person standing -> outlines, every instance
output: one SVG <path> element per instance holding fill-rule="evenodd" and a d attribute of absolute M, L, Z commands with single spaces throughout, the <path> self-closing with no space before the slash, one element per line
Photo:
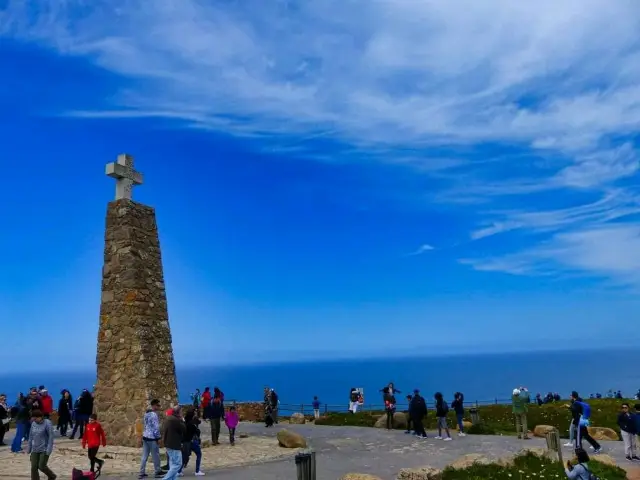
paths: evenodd
<path fill-rule="evenodd" d="M 76 421 L 70 437 L 72 439 L 74 438 L 77 431 L 79 431 L 79 438 L 82 438 L 84 434 L 84 430 L 85 426 L 88 421 L 90 416 L 93 412 L 93 398 L 90 392 L 85 388 L 78 399 L 76 413 Z"/>
<path fill-rule="evenodd" d="M 204 391 L 201 397 L 201 409 L 203 413 L 203 419 L 206 420 L 208 419 L 207 413 L 207 409 L 210 405 L 211 401 L 211 396 L 210 387 L 206 386 L 208 387 L 205 387 Z"/>
<path fill-rule="evenodd" d="M 278 395 L 273 388 L 270 391 L 271 414 L 274 423 L 278 424 L 278 420 L 279 400 Z"/>
<path fill-rule="evenodd" d="M 6 403 L 6 394 L 2 393 L 0 396 L 0 446 L 7 446 L 4 442 L 4 438 L 6 433 L 9 429 L 10 417 L 10 410 Z"/>
<path fill-rule="evenodd" d="M 100 472 L 105 461 L 96 457 L 100 446 L 106 447 L 106 436 L 104 431 L 97 419 L 97 414 L 91 414 L 87 425 L 86 425 L 84 434 L 82 438 L 82 447 L 87 449 L 90 462 L 90 471 L 95 473 L 95 465 L 98 464 L 98 472 Z"/>
<path fill-rule="evenodd" d="M 171 414 L 165 419 L 162 430 L 162 440 L 167 452 L 167 456 L 169 463 L 169 469 L 162 480 L 176 480 L 182 466 L 182 442 L 186 432 L 186 427 L 181 418 L 181 406 L 176 406 L 171 410 Z"/>
<path fill-rule="evenodd" d="M 628 403 L 623 403 L 621 406 L 621 410 L 617 418 L 617 423 L 621 431 L 621 434 L 624 444 L 626 460 L 640 460 L 640 459 L 637 455 L 636 444 L 636 437 L 637 433 L 635 418 L 630 412 L 630 407 Z"/>
<path fill-rule="evenodd" d="M 314 412 L 314 418 L 317 419 L 320 417 L 320 401 L 319 401 L 317 396 L 314 396 L 314 401 L 313 399 L 312 405 Z"/>
<path fill-rule="evenodd" d="M 211 427 L 211 431 L 212 445 L 218 445 L 221 425 L 221 419 L 224 418 L 224 409 L 222 405 L 219 397 L 214 397 L 212 400 L 208 409 L 208 414 L 207 416 L 209 419 Z"/>
<path fill-rule="evenodd" d="M 53 399 L 46 388 L 42 388 L 40 392 L 41 410 L 43 414 L 45 419 L 49 419 L 53 410 Z"/>
<path fill-rule="evenodd" d="M 161 437 L 159 417 L 157 413 L 160 409 L 160 401 L 156 399 L 152 399 L 150 407 L 145 414 L 143 419 L 142 456 L 139 474 L 139 478 L 142 479 L 146 477 L 146 466 L 149 456 L 151 455 L 154 467 L 154 472 L 156 479 L 163 476 L 161 465 L 159 447 L 159 441 Z"/>
<path fill-rule="evenodd" d="M 465 411 L 464 410 L 464 395 L 460 392 L 456 392 L 454 395 L 454 399 L 451 406 L 455 413 L 458 426 L 459 430 L 458 435 L 462 437 L 467 436 L 464 432 L 464 427 L 463 420 Z"/>
<path fill-rule="evenodd" d="M 512 411 L 515 419 L 516 431 L 518 439 L 529 439 L 528 434 L 527 417 L 529 400 L 527 392 L 522 392 L 518 387 L 512 391 Z"/>
<path fill-rule="evenodd" d="M 427 409 L 426 402 L 420 394 L 419 390 L 415 388 L 414 394 L 411 398 L 409 405 L 409 420 L 413 423 L 415 435 L 421 438 L 428 438 L 427 434 L 424 427 L 423 420 L 427 413 Z"/>
<path fill-rule="evenodd" d="M 73 409 L 73 401 L 69 391 L 67 390 L 63 390 L 60 399 L 58 403 L 58 428 L 60 432 L 61 436 L 66 436 L 68 427 L 71 422 L 72 415 Z"/>
<path fill-rule="evenodd" d="M 52 453 L 54 441 L 54 432 L 52 424 L 50 420 L 44 418 L 43 413 L 39 410 L 35 410 L 31 412 L 32 420 L 28 444 L 27 452 L 30 456 L 31 470 L 31 480 L 39 480 L 39 472 L 45 474 L 49 480 L 55 480 L 57 476 L 48 466 L 48 461 Z"/>
<path fill-rule="evenodd" d="M 11 451 L 14 453 L 18 453 L 22 451 L 22 440 L 29 434 L 26 429 L 30 428 L 30 420 L 31 414 L 26 397 L 22 397 L 18 400 L 16 416 L 15 418 L 16 424 L 16 431 L 11 446 Z"/>

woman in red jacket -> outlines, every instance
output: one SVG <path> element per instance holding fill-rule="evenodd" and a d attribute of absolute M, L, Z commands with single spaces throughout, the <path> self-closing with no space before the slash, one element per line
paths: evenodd
<path fill-rule="evenodd" d="M 97 414 L 91 414 L 89 420 L 89 422 L 86 426 L 82 440 L 82 444 L 83 448 L 88 448 L 88 457 L 90 461 L 90 468 L 91 472 L 95 472 L 95 464 L 98 463 L 98 471 L 100 471 L 104 463 L 104 460 L 100 459 L 96 456 L 100 446 L 106 447 L 106 435 L 100 424 L 97 420 Z"/>
<path fill-rule="evenodd" d="M 202 408 L 203 414 L 203 419 L 207 420 L 207 416 L 205 416 L 205 409 L 209 409 L 208 408 L 211 402 L 211 396 L 210 387 L 206 387 L 202 395 L 201 410 Z"/>
<path fill-rule="evenodd" d="M 43 414 L 45 419 L 49 419 L 51 414 L 53 411 L 53 399 L 48 393 L 47 389 L 43 388 L 40 392 L 40 400 L 41 410 Z"/>

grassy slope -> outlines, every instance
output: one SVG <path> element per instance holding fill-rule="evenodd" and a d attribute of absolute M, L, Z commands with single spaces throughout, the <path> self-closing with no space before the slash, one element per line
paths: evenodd
<path fill-rule="evenodd" d="M 463 470 L 444 469 L 442 480 L 508 480 L 532 478 L 552 479 L 559 478 L 566 478 L 563 467 L 559 463 L 544 459 L 531 454 L 527 454 L 516 458 L 512 467 L 503 467 L 495 464 L 487 465 L 476 465 Z M 609 466 L 592 460 L 588 466 L 591 472 L 601 478 L 609 480 L 623 480 L 627 478 L 626 472 L 618 467 Z"/>
<path fill-rule="evenodd" d="M 530 405 L 528 416 L 528 427 L 531 431 L 536 425 L 551 425 L 559 429 L 561 435 L 568 436 L 568 428 L 570 421 L 570 415 L 568 409 L 564 406 L 566 402 L 559 402 L 540 406 Z M 497 433 L 513 433 L 515 428 L 512 413 L 511 405 L 489 405 L 479 407 L 480 419 L 487 428 L 487 433 L 493 431 Z M 600 400 L 589 400 L 592 410 L 591 425 L 611 428 L 619 433 L 619 429 L 616 422 L 622 400 L 615 400 L 604 399 Z M 340 413 L 331 413 L 317 420 L 316 424 L 331 425 L 344 425 L 372 427 L 383 412 L 361 412 L 356 414 Z M 425 427 L 429 429 L 436 427 L 434 412 L 430 411 L 425 420 Z M 455 426 L 455 413 L 449 412 L 449 426 Z M 465 419 L 470 421 L 468 410 Z"/>

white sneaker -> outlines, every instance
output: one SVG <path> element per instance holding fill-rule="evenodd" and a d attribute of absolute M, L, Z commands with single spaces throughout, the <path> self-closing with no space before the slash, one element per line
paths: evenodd
<path fill-rule="evenodd" d="M 205 476 L 205 472 L 199 471 L 197 472 L 195 472 L 195 476 Z"/>
<path fill-rule="evenodd" d="M 444 438 L 444 441 L 452 441 L 452 438 L 450 437 L 446 437 L 448 438 Z"/>
<path fill-rule="evenodd" d="M 438 436 L 434 437 L 434 439 L 440 440 L 443 438 L 441 436 Z"/>
<path fill-rule="evenodd" d="M 459 431 L 458 436 L 463 437 L 467 436 L 466 435 L 465 433 L 461 432 L 460 433 Z"/>
<path fill-rule="evenodd" d="M 588 447 L 592 450 L 595 450 L 593 446 Z"/>
<path fill-rule="evenodd" d="M 566 447 L 571 447 L 573 446 L 573 442 L 568 442 L 563 445 Z"/>

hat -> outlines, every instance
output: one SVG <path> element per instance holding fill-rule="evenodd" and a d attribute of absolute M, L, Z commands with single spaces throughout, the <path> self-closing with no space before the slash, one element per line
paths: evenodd
<path fill-rule="evenodd" d="M 517 388 L 516 387 L 513 391 L 513 395 L 519 395 L 521 393 L 519 389 Z"/>
<path fill-rule="evenodd" d="M 420 393 L 420 390 L 416 388 L 416 389 L 413 390 L 413 392 L 417 394 L 418 393 Z"/>

